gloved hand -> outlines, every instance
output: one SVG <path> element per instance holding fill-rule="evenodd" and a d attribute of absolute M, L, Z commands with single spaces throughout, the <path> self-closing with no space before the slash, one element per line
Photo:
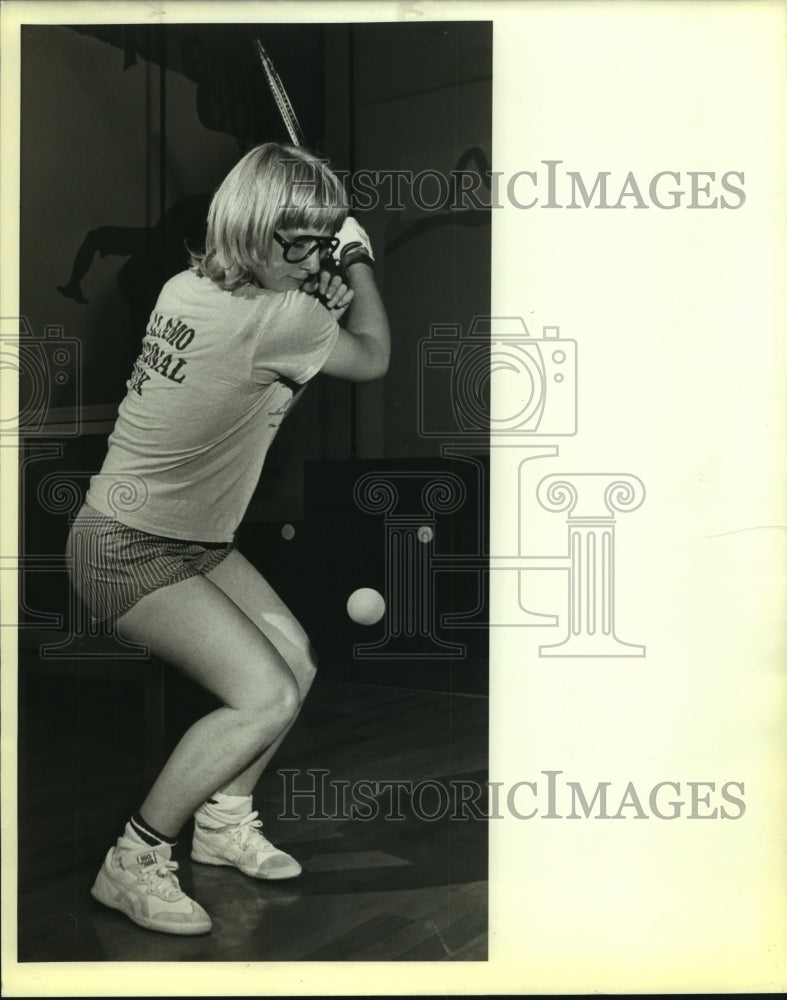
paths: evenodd
<path fill-rule="evenodd" d="M 358 253 L 363 254 L 374 262 L 374 256 L 370 240 L 368 235 L 355 218 L 348 216 L 336 235 L 339 240 L 339 244 L 334 254 L 335 258 L 341 262 L 347 255 Z"/>

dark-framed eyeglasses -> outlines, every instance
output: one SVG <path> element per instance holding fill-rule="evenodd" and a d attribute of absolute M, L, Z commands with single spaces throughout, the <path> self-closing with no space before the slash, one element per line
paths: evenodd
<path fill-rule="evenodd" d="M 304 235 L 298 237 L 292 241 L 285 240 L 280 234 L 274 231 L 273 235 L 275 240 L 283 249 L 283 255 L 285 260 L 292 263 L 297 263 L 306 259 L 316 251 L 321 259 L 333 253 L 339 245 L 339 239 L 335 237 Z"/>

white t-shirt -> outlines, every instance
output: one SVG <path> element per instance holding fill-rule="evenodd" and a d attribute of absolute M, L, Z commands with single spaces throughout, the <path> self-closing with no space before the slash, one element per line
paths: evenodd
<path fill-rule="evenodd" d="M 339 329 L 335 320 L 316 299 L 299 291 L 275 292 L 248 285 L 228 293 L 209 279 L 188 271 L 175 276 L 164 286 L 152 314 L 121 405 L 101 472 L 92 478 L 86 500 L 93 508 L 134 528 L 167 537 L 208 542 L 231 541 L 255 488 L 269 447 L 297 389 L 318 372 L 334 348 Z"/>

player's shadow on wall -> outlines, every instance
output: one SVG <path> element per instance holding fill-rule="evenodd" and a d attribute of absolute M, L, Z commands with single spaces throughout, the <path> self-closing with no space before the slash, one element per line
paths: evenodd
<path fill-rule="evenodd" d="M 128 258 L 117 273 L 117 285 L 129 307 L 132 320 L 132 332 L 141 337 L 163 284 L 171 277 L 189 266 L 189 251 L 200 251 L 204 246 L 207 216 L 211 195 L 199 192 L 174 203 L 154 225 L 149 227 L 99 226 L 87 232 L 75 255 L 68 280 L 56 288 L 60 293 L 81 305 L 88 302 L 81 284 L 92 268 L 95 257 L 119 256 Z"/>

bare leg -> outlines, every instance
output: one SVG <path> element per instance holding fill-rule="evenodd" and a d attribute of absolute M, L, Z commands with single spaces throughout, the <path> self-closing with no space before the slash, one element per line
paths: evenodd
<path fill-rule="evenodd" d="M 258 783 L 268 764 L 279 748 L 295 720 L 293 720 L 267 750 L 248 767 L 218 790 L 228 795 L 239 796 L 250 795 Z"/>
<path fill-rule="evenodd" d="M 120 632 L 130 640 L 147 644 L 153 654 L 171 663 L 224 702 L 222 707 L 199 720 L 181 739 L 142 805 L 141 812 L 148 823 L 167 836 L 175 836 L 204 799 L 233 780 L 289 727 L 300 706 L 301 692 L 292 671 L 274 645 L 245 613 L 209 578 L 197 576 L 148 594 L 117 621 Z"/>
<path fill-rule="evenodd" d="M 273 644 L 289 667 L 298 685 L 300 701 L 299 710 L 316 674 L 316 658 L 307 636 L 300 624 L 262 575 L 238 551 L 234 551 L 207 576 L 244 612 Z M 251 795 L 265 769 L 289 731 L 297 715 L 297 710 L 291 721 L 276 739 L 253 763 L 218 790 L 231 795 Z"/>

